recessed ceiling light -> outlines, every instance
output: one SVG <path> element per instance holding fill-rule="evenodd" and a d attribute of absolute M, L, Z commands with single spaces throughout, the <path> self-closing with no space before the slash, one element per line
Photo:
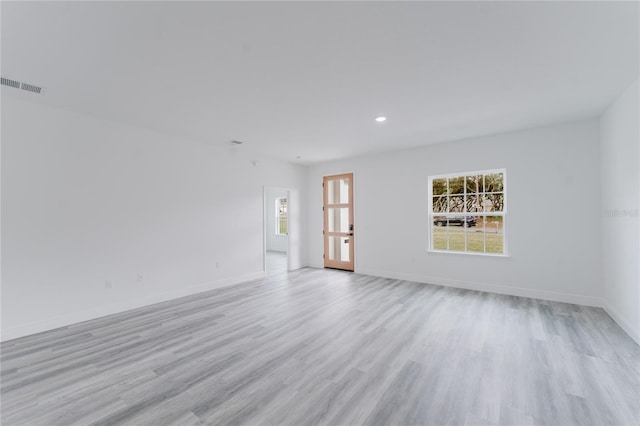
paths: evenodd
<path fill-rule="evenodd" d="M 386 121 L 387 118 L 383 116 L 380 116 L 375 119 L 377 123 L 378 122 L 382 122 Z"/>

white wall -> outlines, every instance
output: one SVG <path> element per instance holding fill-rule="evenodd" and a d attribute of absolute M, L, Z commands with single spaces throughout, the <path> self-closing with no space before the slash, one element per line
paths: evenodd
<path fill-rule="evenodd" d="M 2 97 L 2 340 L 262 276 L 263 224 L 263 186 L 289 187 L 300 197 L 301 230 L 293 237 L 304 249 L 292 265 L 322 267 L 322 175 L 355 172 L 356 272 L 598 306 L 603 296 L 607 310 L 637 341 L 640 319 L 638 224 L 639 161 L 638 138 L 638 85 L 637 81 L 598 121 L 586 121 L 428 146 L 418 149 L 317 165 L 308 169 L 259 158 L 256 165 L 238 148 L 207 145 L 48 107 L 6 96 Z M 429 175 L 504 167 L 508 174 L 508 240 L 511 257 L 501 258 L 427 252 L 427 179 Z M 104 288 L 108 279 L 113 288 Z"/>
<path fill-rule="evenodd" d="M 139 128 L 47 107 L 20 99 L 2 96 L 2 340 L 8 339 L 163 300 L 263 276 L 263 186 L 297 188 L 306 187 L 306 170 L 286 163 L 259 159 L 254 167 L 251 157 L 242 154 L 242 148 L 209 145 L 168 136 Z M 105 288 L 107 279 L 113 288 Z"/>
<path fill-rule="evenodd" d="M 288 188 L 288 243 L 287 252 L 288 263 L 287 268 L 289 271 L 298 269 L 307 266 L 306 257 L 306 200 L 305 189 L 295 188 Z M 306 186 L 306 173 L 304 182 L 299 182 L 299 186 Z"/>
<path fill-rule="evenodd" d="M 266 248 L 268 251 L 287 252 L 287 235 L 276 235 L 276 221 L 275 200 L 282 197 L 287 198 L 288 195 L 286 190 L 272 189 L 266 188 L 266 203 L 265 207 L 266 211 Z"/>
<path fill-rule="evenodd" d="M 602 217 L 603 247 L 603 279 L 605 306 L 608 313 L 640 344 L 640 230 L 639 226 L 640 188 L 640 130 L 639 85 L 637 80 L 610 106 L 601 119 Z"/>
<path fill-rule="evenodd" d="M 354 172 L 355 269 L 360 273 L 591 305 L 600 305 L 601 297 L 599 126 L 597 121 L 586 121 L 427 146 L 423 148 L 318 165 L 310 168 L 308 179 L 308 261 L 311 266 L 322 267 L 322 175 Z M 427 181 L 429 175 L 490 169 L 506 167 L 508 179 L 508 240 L 510 256 L 506 258 L 427 252 Z"/>

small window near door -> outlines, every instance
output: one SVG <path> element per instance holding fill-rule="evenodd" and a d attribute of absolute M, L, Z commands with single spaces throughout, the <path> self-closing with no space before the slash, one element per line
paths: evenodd
<path fill-rule="evenodd" d="M 287 235 L 287 198 L 282 197 L 280 198 L 276 198 L 275 203 L 275 218 L 276 222 L 275 227 L 275 235 Z"/>

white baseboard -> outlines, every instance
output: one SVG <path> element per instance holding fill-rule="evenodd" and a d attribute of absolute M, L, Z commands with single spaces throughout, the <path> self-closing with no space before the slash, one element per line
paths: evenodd
<path fill-rule="evenodd" d="M 98 307 L 87 310 L 79 311 L 47 319 L 12 327 L 3 328 L 0 341 L 5 341 L 38 333 L 122 312 L 202 292 L 264 278 L 265 273 L 261 271 L 192 286 L 176 289 L 171 291 L 136 299 Z"/>
<path fill-rule="evenodd" d="M 398 279 L 415 282 L 432 284 L 447 287 L 461 288 L 471 290 L 523 297 L 588 306 L 598 307 L 602 307 L 603 301 L 599 298 L 572 294 L 531 289 L 476 282 L 454 280 L 449 278 L 439 277 L 432 277 L 413 274 L 408 274 L 375 270 L 360 270 L 356 273 L 394 279 Z"/>
<path fill-rule="evenodd" d="M 475 282 L 462 281 L 439 277 L 429 277 L 418 275 L 375 270 L 358 270 L 357 273 L 361 274 L 374 276 L 443 286 L 501 294 L 574 304 L 585 306 L 600 307 L 604 309 L 607 313 L 634 341 L 640 345 L 640 324 L 634 325 L 625 319 L 604 299 L 580 295 L 522 288 Z"/>
<path fill-rule="evenodd" d="M 640 345 L 640 329 L 639 331 L 640 324 L 638 324 L 634 327 L 632 323 L 624 319 L 623 318 L 616 309 L 613 308 L 607 300 L 603 300 L 603 308 L 612 319 L 631 337 L 634 341 Z"/>
<path fill-rule="evenodd" d="M 134 300 L 98 307 L 93 309 L 75 312 L 43 320 L 8 328 L 3 328 L 0 341 L 5 341 L 118 313 L 206 291 L 264 278 L 265 272 L 257 272 L 235 277 L 178 289 L 168 292 Z M 560 302 L 589 306 L 602 307 L 621 328 L 636 342 L 640 345 L 640 330 L 627 321 L 606 301 L 599 298 L 563 293 L 506 286 L 476 282 L 460 281 L 447 278 L 417 275 L 375 270 L 360 270 L 356 273 L 367 275 L 458 288 Z"/>

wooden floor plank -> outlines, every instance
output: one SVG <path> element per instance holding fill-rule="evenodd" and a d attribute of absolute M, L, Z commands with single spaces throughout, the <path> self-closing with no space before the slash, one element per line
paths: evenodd
<path fill-rule="evenodd" d="M 198 294 L 6 342 L 0 346 L 2 425 L 40 425 L 289 424 L 293 425 L 392 424 L 512 425 L 516 424 L 619 425 L 640 424 L 640 349 L 602 309 L 428 285 L 330 270 L 308 268 L 286 273 L 286 257 L 272 253 L 268 256 L 269 273 L 265 279 Z"/>

